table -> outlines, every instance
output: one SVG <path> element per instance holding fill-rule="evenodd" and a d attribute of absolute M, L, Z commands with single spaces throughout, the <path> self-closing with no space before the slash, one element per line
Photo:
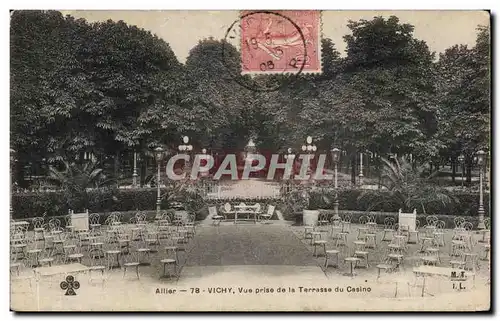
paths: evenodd
<path fill-rule="evenodd" d="M 236 205 L 234 206 L 235 210 L 235 214 L 234 223 L 236 224 L 238 218 L 238 214 L 253 214 L 254 216 L 254 223 L 257 223 L 257 215 L 259 214 L 257 211 L 257 206 L 253 205 Z"/>
<path fill-rule="evenodd" d="M 358 263 L 361 259 L 356 257 L 347 257 L 343 260 L 346 262 L 349 262 L 350 264 L 350 272 L 348 273 L 344 273 L 345 276 L 349 276 L 354 277 L 355 275 L 354 271 L 354 267 L 353 265 Z"/>
<path fill-rule="evenodd" d="M 30 224 L 29 222 L 25 221 L 16 221 L 12 223 L 12 225 L 17 226 L 26 226 Z"/>
<path fill-rule="evenodd" d="M 451 278 L 452 272 L 455 272 L 458 276 L 463 272 L 465 276 L 472 276 L 475 280 L 475 273 L 468 272 L 463 269 L 459 269 L 446 267 L 440 267 L 425 265 L 413 268 L 413 272 L 415 276 L 421 275 L 423 278 L 422 289 L 421 296 L 423 297 L 425 293 L 425 282 L 427 276 L 438 276 Z"/>
<path fill-rule="evenodd" d="M 10 224 L 16 229 L 16 230 L 22 232 L 23 234 L 27 234 L 26 233 L 30 224 L 28 221 L 15 221 Z M 21 230 L 17 230 L 18 227 Z"/>
<path fill-rule="evenodd" d="M 80 263 L 71 263 L 73 264 L 55 265 L 53 266 L 36 268 L 34 269 L 35 275 L 40 276 L 51 276 L 61 274 L 69 274 L 74 273 L 85 272 L 89 270 L 89 267 L 86 266 Z"/>

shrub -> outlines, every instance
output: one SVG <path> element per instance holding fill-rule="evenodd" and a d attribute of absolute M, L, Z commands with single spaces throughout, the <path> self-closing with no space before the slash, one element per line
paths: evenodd
<path fill-rule="evenodd" d="M 444 215 L 477 216 L 479 193 L 471 193 L 455 192 L 453 195 L 460 201 L 445 205 L 441 203 L 432 203 L 426 208 L 427 214 Z M 338 194 L 339 202 L 339 209 L 344 210 L 366 211 L 370 209 L 371 201 L 367 198 L 358 199 L 362 192 L 361 190 L 355 189 L 353 190 L 340 190 Z M 310 209 L 333 209 L 333 203 L 325 203 L 321 193 L 312 192 Z M 371 209 L 371 211 L 394 212 L 399 212 L 398 202 L 388 202 L 379 204 Z M 489 215 L 489 194 L 484 194 L 484 205 L 486 215 Z M 329 197 L 333 198 L 335 193 L 332 189 Z M 377 192 L 381 194 L 388 192 L 382 191 Z M 417 213 L 420 213 L 417 208 Z"/>

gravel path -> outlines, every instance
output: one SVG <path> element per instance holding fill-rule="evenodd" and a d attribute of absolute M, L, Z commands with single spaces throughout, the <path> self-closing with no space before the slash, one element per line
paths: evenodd
<path fill-rule="evenodd" d="M 313 266 L 318 265 L 307 248 L 287 226 L 281 225 L 267 225 L 243 223 L 235 225 L 224 225 L 217 228 L 207 226 L 199 229 L 189 252 L 185 266 L 257 265 L 282 265 Z"/>

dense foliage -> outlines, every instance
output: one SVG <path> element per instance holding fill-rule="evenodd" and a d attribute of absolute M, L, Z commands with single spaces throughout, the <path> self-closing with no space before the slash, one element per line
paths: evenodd
<path fill-rule="evenodd" d="M 22 187 L 28 187 L 26 168 L 41 168 L 40 175 L 49 177 L 66 192 L 29 195 L 13 195 L 13 206 L 17 217 L 63 213 L 69 208 L 99 211 L 153 209 L 157 200 L 153 190 L 121 191 L 107 184 L 95 185 L 93 180 L 102 175 L 120 181 L 118 171 L 124 158 L 131 158 L 131 152 L 137 152 L 142 186 L 152 174 L 152 148 L 164 146 L 167 156 L 174 154 L 183 134 L 190 136 L 195 149 L 240 150 L 252 137 L 260 150 L 282 152 L 289 148 L 299 151 L 305 137 L 311 135 L 319 150 L 329 150 L 333 144 L 342 150 L 341 165 L 348 163 L 354 181 L 359 152 L 370 156 L 366 169 L 376 168 L 383 186 L 384 158 L 387 154 L 411 155 L 407 168 L 414 169 L 429 165 L 456 164 L 458 155 L 465 155 L 467 182 L 471 182 L 475 153 L 480 149 L 490 151 L 490 27 L 479 26 L 475 46 L 456 45 L 437 55 L 430 51 L 426 43 L 414 37 L 412 25 L 400 22 L 397 17 L 375 17 L 371 20 L 349 21 L 349 34 L 343 37 L 347 45 L 346 56 L 342 57 L 331 39 L 322 39 L 322 75 L 301 75 L 292 82 L 289 76 L 255 77 L 260 82 L 283 83 L 279 90 L 268 92 L 252 91 L 234 81 L 226 68 L 238 69 L 239 51 L 221 39 L 203 39 L 191 50 L 185 64 L 181 64 L 166 41 L 149 32 L 121 21 L 89 22 L 53 11 L 14 11 L 11 17 L 11 86 L 10 92 L 12 181 Z M 412 174 L 405 182 L 393 182 L 377 205 L 372 196 L 357 201 L 357 191 L 342 191 L 340 199 L 340 209 L 377 209 L 394 210 L 418 206 L 424 213 L 473 213 L 477 202 L 468 201 L 472 196 L 455 196 L 461 201 L 455 204 L 432 185 Z M 183 187 L 169 186 L 161 195 L 167 207 L 171 195 L 192 195 Z M 89 153 L 102 165 L 98 169 L 70 170 L 86 166 L 82 155 Z M 185 204 L 194 211 L 202 205 L 198 195 L 193 195 L 191 204 Z M 310 197 L 309 207 L 321 206 Z M 401 188 L 407 181 L 410 185 L 403 193 Z M 428 200 L 438 195 L 439 202 Z M 87 187 L 101 187 L 95 191 Z"/>

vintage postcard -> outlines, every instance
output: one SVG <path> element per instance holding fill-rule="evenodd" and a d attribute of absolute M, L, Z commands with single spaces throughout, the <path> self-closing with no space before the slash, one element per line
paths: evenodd
<path fill-rule="evenodd" d="M 486 311 L 491 309 L 490 266 L 491 259 L 490 202 L 491 179 L 490 18 L 489 11 L 335 11 L 299 10 L 169 11 L 93 11 L 13 10 L 10 15 L 10 306 L 13 311 Z"/>

